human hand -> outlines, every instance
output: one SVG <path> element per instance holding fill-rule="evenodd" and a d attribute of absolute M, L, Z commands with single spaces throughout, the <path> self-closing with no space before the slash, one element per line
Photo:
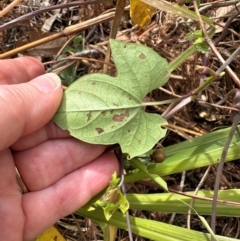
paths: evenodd
<path fill-rule="evenodd" d="M 0 148 L 0 241 L 22 241 L 31 240 L 52 225 L 60 218 L 73 212 L 83 205 L 102 189 L 108 185 L 113 172 L 119 168 L 115 156 L 111 153 L 104 153 L 106 147 L 99 145 L 93 145 L 81 142 L 69 136 L 67 132 L 63 131 L 50 121 L 59 106 L 62 95 L 62 90 L 59 79 L 54 74 L 39 76 L 44 74 L 44 68 L 40 62 L 32 58 L 25 57 L 12 60 L 0 60 L 0 107 L 1 111 L 0 126 L 1 139 Z M 16 180 L 15 166 L 16 166 L 29 192 L 23 194 L 21 189 Z M 51 78 L 56 80 L 51 83 Z"/>

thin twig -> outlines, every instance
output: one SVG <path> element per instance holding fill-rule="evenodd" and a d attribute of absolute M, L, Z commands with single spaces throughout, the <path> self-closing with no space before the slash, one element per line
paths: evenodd
<path fill-rule="evenodd" d="M 120 172 L 119 177 L 120 175 L 120 183 L 118 184 L 118 188 L 121 188 L 123 194 L 126 199 L 126 190 L 124 182 L 124 177 L 123 166 L 124 164 L 122 152 L 119 146 L 114 149 L 114 152 L 119 162 L 120 168 L 119 166 L 120 171 L 118 172 Z M 127 226 L 129 238 L 130 241 L 133 241 L 133 239 L 130 220 L 129 210 L 126 211 L 126 216 Z"/>
<path fill-rule="evenodd" d="M 168 189 L 170 192 L 185 196 L 186 197 L 193 198 L 198 200 L 202 200 L 204 201 L 211 202 L 212 204 L 213 198 L 197 196 L 193 194 L 191 194 L 184 192 L 178 191 L 174 189 L 168 188 Z M 230 201 L 222 200 L 217 200 L 217 203 L 222 204 L 228 206 L 239 207 L 240 209 L 240 205 L 239 202 Z"/>
<path fill-rule="evenodd" d="M 239 112 L 234 115 L 233 120 L 232 127 L 230 131 L 225 144 L 217 170 L 216 178 L 214 188 L 214 192 L 212 209 L 211 222 L 211 228 L 214 233 L 215 233 L 216 217 L 217 202 L 219 186 L 221 178 L 223 168 L 224 164 L 227 154 L 231 141 L 237 128 L 237 126 L 240 120 L 240 112 Z"/>
<path fill-rule="evenodd" d="M 194 195 L 197 195 L 198 192 L 202 186 L 211 168 L 211 166 L 208 166 L 208 167 L 200 181 L 194 192 Z M 187 215 L 187 228 L 190 229 L 191 212 L 193 204 L 195 199 L 192 198 L 190 203 L 189 205 L 189 209 Z"/>
<path fill-rule="evenodd" d="M 77 1 L 51 6 L 34 11 L 14 19 L 0 26 L 0 30 L 3 30 L 12 26 L 21 21 L 29 19 L 33 17 L 34 16 L 57 9 L 69 8 L 71 7 L 84 5 L 97 4 L 106 2 L 110 2 L 110 0 L 89 0 L 87 1 Z"/>
<path fill-rule="evenodd" d="M 213 40 L 214 45 L 216 45 L 217 46 L 220 41 L 224 38 L 227 33 L 229 29 L 229 27 L 232 22 L 240 13 L 238 12 L 234 14 L 227 20 L 227 22 L 225 24 L 222 32 L 218 38 L 214 39 Z"/>
<path fill-rule="evenodd" d="M 17 5 L 23 1 L 24 0 L 15 0 L 12 2 L 5 8 L 1 11 L 0 12 L 0 18 L 1 18 L 10 11 L 11 11 L 11 9 L 15 7 Z"/>
<path fill-rule="evenodd" d="M 129 241 L 133 241 L 133 239 L 130 220 L 129 210 L 127 210 L 126 213 L 126 217 L 127 225 L 128 229 Z M 121 188 L 122 190 L 122 192 L 123 194 L 126 199 L 126 190 L 124 182 Z"/>
<path fill-rule="evenodd" d="M 231 1 L 225 1 L 217 3 L 208 2 L 210 3 L 208 3 L 209 5 L 201 7 L 200 9 L 199 7 L 199 12 L 201 12 L 201 13 L 205 11 L 207 11 L 211 9 L 221 7 L 225 7 L 237 4 L 239 4 L 239 0 L 233 0 Z"/>
<path fill-rule="evenodd" d="M 126 0 L 118 0 L 116 10 L 111 29 L 109 36 L 109 40 L 111 38 L 115 39 L 117 35 L 117 32 L 119 28 L 124 11 L 126 3 Z M 108 42 L 108 46 L 106 54 L 105 59 L 106 64 L 104 64 L 103 69 L 103 73 L 107 74 L 109 65 L 107 64 L 110 63 L 111 53 L 111 51 L 109 43 Z"/>
<path fill-rule="evenodd" d="M 96 18 L 90 19 L 80 23 L 66 27 L 63 31 L 60 32 L 38 40 L 30 43 L 26 45 L 16 48 L 0 55 L 0 59 L 2 59 L 7 58 L 20 52 L 22 52 L 35 47 L 41 44 L 43 44 L 59 38 L 64 36 L 68 36 L 71 34 L 77 33 L 97 24 L 105 22 L 113 19 L 115 12 L 111 12 L 109 13 L 97 16 Z"/>
<path fill-rule="evenodd" d="M 71 214 L 72 217 L 75 222 L 76 225 L 80 235 L 82 241 L 87 241 L 85 237 L 81 227 L 80 226 L 78 221 L 74 214 Z"/>
<path fill-rule="evenodd" d="M 239 53 L 240 51 L 240 45 L 231 55 L 222 65 L 216 72 L 216 74 L 220 74 L 224 69 L 228 67 L 228 66 Z"/>
<path fill-rule="evenodd" d="M 210 38 L 207 32 L 202 19 L 198 9 L 197 2 L 198 1 L 194 0 L 194 5 L 196 13 L 199 19 L 199 22 L 203 31 L 205 38 L 206 41 L 212 50 L 213 52 L 222 64 L 226 63 L 225 62 L 225 61 L 219 52 L 216 48 L 213 42 Z M 240 81 L 239 79 L 229 66 L 226 66 L 226 70 L 227 70 L 229 74 L 238 86 L 240 87 Z"/>
<path fill-rule="evenodd" d="M 183 171 L 181 176 L 180 187 L 180 191 L 183 191 L 185 181 L 186 177 L 186 171 Z M 170 218 L 168 223 L 172 224 L 176 215 L 176 213 L 172 213 L 171 217 Z"/>

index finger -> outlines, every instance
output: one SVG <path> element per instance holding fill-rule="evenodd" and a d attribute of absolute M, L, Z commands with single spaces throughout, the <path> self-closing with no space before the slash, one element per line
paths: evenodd
<path fill-rule="evenodd" d="M 21 58 L 12 59 L 8 59 L 0 60 L 0 67 L 1 65 L 0 72 L 0 84 L 15 84 L 27 82 L 35 78 L 40 75 L 44 74 L 45 70 L 44 71 L 44 67 L 40 61 L 34 58 L 30 57 L 19 57 Z"/>

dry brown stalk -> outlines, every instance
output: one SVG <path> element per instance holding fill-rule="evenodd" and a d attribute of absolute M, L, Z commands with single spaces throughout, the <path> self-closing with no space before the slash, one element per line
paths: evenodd
<path fill-rule="evenodd" d="M 92 19 L 87 20 L 83 22 L 67 27 L 62 31 L 58 33 L 49 36 L 30 43 L 26 45 L 20 47 L 9 51 L 0 55 L 0 59 L 2 59 L 10 57 L 19 53 L 35 47 L 40 45 L 65 36 L 69 36 L 71 35 L 87 29 L 90 27 L 113 19 L 115 15 L 115 12 L 109 12 L 109 13 L 98 16 Z"/>
<path fill-rule="evenodd" d="M 15 0 L 11 3 L 5 8 L 0 12 L 0 18 L 1 18 L 10 11 L 11 11 L 11 9 L 15 7 L 17 5 L 23 1 L 24 0 Z"/>

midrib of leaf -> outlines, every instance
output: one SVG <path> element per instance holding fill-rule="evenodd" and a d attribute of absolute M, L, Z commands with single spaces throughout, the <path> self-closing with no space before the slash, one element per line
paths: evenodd
<path fill-rule="evenodd" d="M 110 106 L 108 107 L 110 108 L 102 107 L 104 108 L 99 108 L 91 109 L 93 108 L 88 109 L 76 110 L 68 110 L 68 112 L 85 112 L 89 111 L 94 112 L 102 111 L 117 110 L 121 110 L 129 109 L 140 108 L 148 106 L 153 106 L 162 105 L 167 103 L 171 103 L 170 99 L 169 101 L 152 102 L 145 102 L 135 105 L 119 106 L 114 106 L 116 105 Z M 58 111 L 58 113 L 65 113 L 65 111 Z"/>

